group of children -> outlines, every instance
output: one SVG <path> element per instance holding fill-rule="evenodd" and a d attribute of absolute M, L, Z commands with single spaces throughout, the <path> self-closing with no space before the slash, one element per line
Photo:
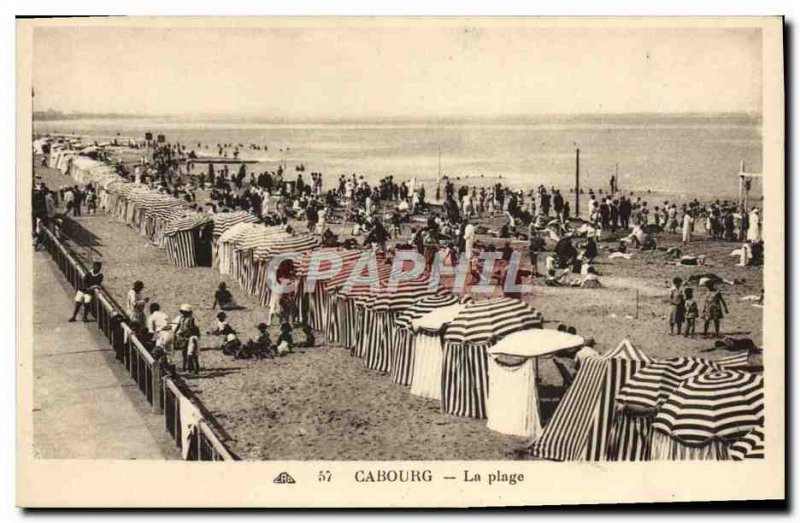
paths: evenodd
<path fill-rule="evenodd" d="M 685 326 L 684 337 L 695 337 L 696 321 L 699 316 L 704 319 L 703 336 L 707 336 L 709 327 L 713 323 L 716 338 L 720 336 L 720 325 L 724 314 L 728 314 L 728 308 L 720 291 L 716 289 L 714 283 L 709 281 L 704 284 L 707 290 L 701 314 L 697 301 L 695 300 L 693 288 L 689 287 L 682 288 L 683 282 L 682 278 L 676 277 L 670 290 L 669 300 L 671 309 L 669 318 L 670 330 L 670 335 L 681 335 L 683 323 Z"/>
<path fill-rule="evenodd" d="M 277 356 L 284 356 L 293 352 L 294 346 L 312 347 L 316 343 L 310 326 L 304 324 L 303 329 L 306 339 L 304 343 L 296 345 L 293 338 L 292 328 L 289 322 L 283 322 L 280 327 L 280 333 L 275 343 L 272 343 L 267 324 L 262 322 L 257 325 L 258 335 L 255 340 L 251 339 L 244 344 L 239 339 L 235 329 L 229 324 L 226 312 L 218 312 L 217 317 L 217 326 L 206 334 L 221 337 L 220 350 L 227 356 L 231 356 L 235 359 L 271 359 Z"/>

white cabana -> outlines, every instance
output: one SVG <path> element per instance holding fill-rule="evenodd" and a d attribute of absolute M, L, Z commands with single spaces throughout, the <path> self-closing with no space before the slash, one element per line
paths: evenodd
<path fill-rule="evenodd" d="M 487 428 L 505 434 L 531 438 L 538 437 L 542 431 L 540 419 L 538 395 L 536 380 L 538 367 L 537 358 L 561 351 L 580 347 L 585 343 L 582 337 L 550 329 L 532 329 L 513 333 L 488 349 L 488 365 L 489 391 L 487 397 Z"/>
<path fill-rule="evenodd" d="M 456 303 L 451 305 L 435 309 L 411 322 L 411 327 L 415 334 L 414 343 L 414 358 L 413 373 L 411 383 L 411 393 L 420 396 L 441 401 L 442 387 L 442 376 L 443 348 L 441 334 L 441 329 L 451 322 L 465 308 L 466 304 Z"/>

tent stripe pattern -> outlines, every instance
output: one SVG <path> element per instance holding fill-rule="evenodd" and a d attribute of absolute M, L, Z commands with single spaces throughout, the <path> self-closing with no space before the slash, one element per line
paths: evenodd
<path fill-rule="evenodd" d="M 411 322 L 436 309 L 456 304 L 460 300 L 455 295 L 449 294 L 438 294 L 440 295 L 427 296 L 415 302 L 406 309 L 397 314 L 396 323 L 399 328 L 411 330 Z"/>
<path fill-rule="evenodd" d="M 474 302 L 468 305 L 454 320 L 450 325 L 445 336 L 445 341 L 453 343 L 487 343 L 490 338 L 499 339 L 515 332 L 542 326 L 542 320 L 528 304 L 519 300 L 511 298 L 498 298 L 484 301 Z"/>
<path fill-rule="evenodd" d="M 444 412 L 460 416 L 486 418 L 486 395 L 488 391 L 488 358 L 486 350 L 502 338 L 515 332 L 541 327 L 542 319 L 527 303 L 511 298 L 499 298 L 468 304 L 449 325 L 444 338 L 445 343 L 442 376 L 442 405 Z"/>
<path fill-rule="evenodd" d="M 622 405 L 629 405 L 646 409 L 657 409 L 685 380 L 694 375 L 720 369 L 714 362 L 697 358 L 677 357 L 664 360 L 656 361 L 642 368 L 626 383 L 617 396 L 617 402 Z"/>
<path fill-rule="evenodd" d="M 691 377 L 678 388 L 662 406 L 653 423 L 654 430 L 659 431 L 672 437 L 687 445 L 701 446 L 712 440 L 734 440 L 763 425 L 763 376 L 731 370 L 722 370 Z"/>
<path fill-rule="evenodd" d="M 718 360 L 717 359 L 714 363 L 722 368 L 735 369 L 739 368 L 748 367 L 749 363 L 749 352 L 746 351 L 739 354 Z"/>
<path fill-rule="evenodd" d="M 625 339 L 617 348 L 599 357 L 591 358 L 584 362 L 574 381 L 564 395 L 544 431 L 531 445 L 531 454 L 537 458 L 560 461 L 599 460 L 609 459 L 606 444 L 610 441 L 615 394 L 637 370 L 652 360 Z M 617 452 L 618 456 L 634 453 L 632 449 L 622 449 Z"/>
<path fill-rule="evenodd" d="M 443 360 L 442 381 L 442 410 L 447 413 L 459 416 L 482 419 L 486 418 L 486 395 L 488 391 L 488 358 L 487 349 L 491 346 L 489 343 L 478 345 L 471 344 L 463 345 L 450 342 L 445 344 Z"/>
<path fill-rule="evenodd" d="M 730 458 L 738 461 L 746 459 L 764 459 L 764 433 L 763 428 L 758 427 L 739 440 L 731 444 L 728 450 Z"/>
<path fill-rule="evenodd" d="M 208 216 L 198 213 L 191 214 L 168 223 L 165 228 L 164 235 L 164 246 L 168 257 L 173 264 L 182 267 L 194 267 L 198 265 L 197 255 L 198 241 L 205 240 L 201 236 L 202 229 L 207 225 L 212 223 Z"/>
<path fill-rule="evenodd" d="M 438 294 L 424 297 L 415 302 L 407 308 L 397 313 L 395 319 L 394 340 L 392 344 L 392 359 L 391 370 L 393 382 L 405 385 L 411 385 L 414 373 L 414 364 L 416 357 L 415 336 L 411 329 L 411 322 L 436 309 L 456 304 L 459 300 L 456 296 L 449 294 Z"/>

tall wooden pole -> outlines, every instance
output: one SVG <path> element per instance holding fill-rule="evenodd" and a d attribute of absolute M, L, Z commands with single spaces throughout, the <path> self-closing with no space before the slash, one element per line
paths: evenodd
<path fill-rule="evenodd" d="M 575 183 L 575 205 L 574 216 L 579 217 L 580 215 L 580 149 L 576 147 L 576 160 Z"/>

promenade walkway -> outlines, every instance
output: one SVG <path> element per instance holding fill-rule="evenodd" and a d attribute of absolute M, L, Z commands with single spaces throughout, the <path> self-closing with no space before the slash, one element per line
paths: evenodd
<path fill-rule="evenodd" d="M 94 323 L 67 322 L 72 306 L 73 292 L 49 256 L 43 252 L 36 252 L 33 258 L 34 272 L 34 448 L 36 457 L 47 459 L 180 459 L 179 454 L 163 427 L 164 417 L 150 412 L 150 406 L 115 359 L 111 348 Z"/>

